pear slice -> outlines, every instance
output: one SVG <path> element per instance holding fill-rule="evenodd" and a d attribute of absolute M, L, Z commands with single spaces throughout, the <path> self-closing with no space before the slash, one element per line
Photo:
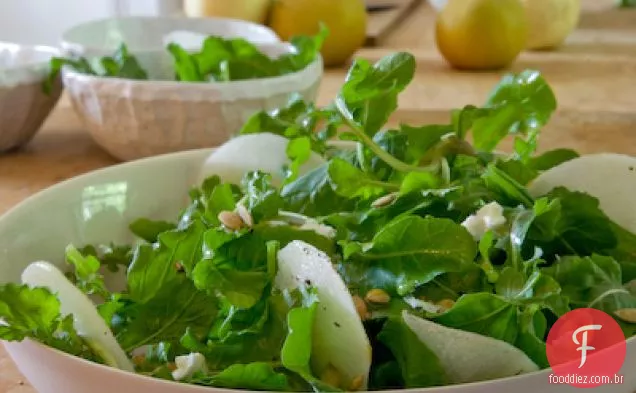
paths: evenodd
<path fill-rule="evenodd" d="M 528 187 L 529 193 L 534 197 L 539 197 L 545 195 L 555 188 L 564 187 L 572 191 L 584 192 L 598 199 L 602 211 L 614 222 L 632 233 L 636 233 L 636 210 L 625 208 L 633 205 L 633 201 L 636 194 L 636 158 L 620 154 L 604 153 L 583 156 L 563 163 L 544 172 L 535 179 Z"/>
<path fill-rule="evenodd" d="M 283 182 L 283 167 L 290 164 L 286 151 L 290 140 L 284 137 L 270 133 L 240 135 L 228 141 L 212 152 L 203 165 L 198 176 L 197 185 L 201 184 L 206 178 L 216 175 L 220 177 L 222 181 L 234 184 L 239 184 L 246 173 L 258 170 L 271 175 L 273 184 L 277 186 Z M 325 163 L 324 159 L 316 153 L 312 152 L 310 158 L 299 170 L 300 174 L 306 173 Z"/>
<path fill-rule="evenodd" d="M 411 315 L 407 311 L 403 311 L 402 316 L 405 323 L 415 334 L 432 352 L 436 354 L 451 383 L 458 384 L 484 381 L 508 377 L 531 372 L 538 371 L 539 367 L 524 353 L 515 347 L 503 341 L 474 333 L 446 327 L 428 320 Z"/>
<path fill-rule="evenodd" d="M 371 345 L 348 288 L 333 266 L 328 256 L 316 248 L 302 241 L 293 241 L 278 252 L 278 271 L 275 283 L 279 289 L 292 290 L 304 285 L 310 285 L 315 288 L 320 303 L 317 309 L 313 334 L 312 367 L 317 375 L 321 375 L 331 366 L 339 372 L 344 386 L 350 386 L 362 378 L 362 389 L 366 389 L 371 362 Z"/>
<path fill-rule="evenodd" d="M 95 306 L 88 297 L 72 284 L 56 266 L 48 262 L 38 261 L 30 264 L 22 273 L 22 282 L 32 287 L 44 287 L 59 298 L 62 316 L 72 315 L 74 320 L 74 326 L 77 332 L 96 353 L 101 356 L 107 365 L 126 371 L 134 372 L 134 366 L 114 337 L 111 331 L 97 311 Z"/>

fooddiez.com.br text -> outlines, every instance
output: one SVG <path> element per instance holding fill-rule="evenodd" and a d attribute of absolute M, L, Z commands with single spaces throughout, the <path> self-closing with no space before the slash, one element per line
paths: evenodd
<path fill-rule="evenodd" d="M 597 375 L 599 376 L 573 374 L 561 375 L 549 374 L 549 384 L 569 384 L 584 385 L 588 384 L 592 385 L 605 384 L 624 384 L 624 376 L 616 374 L 612 376 L 606 375 Z"/>

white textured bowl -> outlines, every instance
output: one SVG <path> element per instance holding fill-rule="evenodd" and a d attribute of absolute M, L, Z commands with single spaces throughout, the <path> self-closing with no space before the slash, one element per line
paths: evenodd
<path fill-rule="evenodd" d="M 60 53 L 54 48 L 25 46 L 9 43 L 0 43 L 0 152 L 7 151 L 21 146 L 29 142 L 37 132 L 59 99 L 62 88 L 58 82 L 50 95 L 43 94 L 42 83 L 47 77 L 50 69 L 50 59 Z"/>
<path fill-rule="evenodd" d="M 100 19 L 88 22 L 74 26 L 62 34 L 61 47 L 67 56 L 100 57 L 109 56 L 124 42 L 132 53 L 134 53 L 144 68 L 152 72 L 157 62 L 156 53 L 165 49 L 164 38 L 172 33 L 186 31 L 207 36 L 211 35 L 229 38 L 243 38 L 251 42 L 264 44 L 281 42 L 275 32 L 265 26 L 246 21 L 224 18 L 152 17 L 124 17 Z M 170 63 L 170 55 L 165 52 L 161 59 L 160 64 Z"/>
<path fill-rule="evenodd" d="M 159 219 L 174 219 L 186 202 L 188 193 L 200 167 L 211 150 L 197 150 L 155 157 L 122 164 L 90 173 L 56 185 L 26 200 L 0 218 L 0 283 L 19 282 L 21 271 L 32 261 L 44 259 L 64 267 L 64 249 L 70 242 L 80 246 L 89 243 L 130 242 L 132 238 L 128 232 L 128 223 L 140 217 Z M 40 393 L 134 393 L 138 392 L 177 393 L 229 392 L 225 390 L 191 386 L 163 381 L 123 372 L 67 355 L 27 340 L 21 343 L 5 343 L 6 348 L 20 370 Z M 425 393 L 573 393 L 582 391 L 569 385 L 549 385 L 550 369 L 535 373 L 488 382 L 429 389 L 400 390 L 394 393 L 420 392 Z M 636 338 L 628 341 L 627 357 L 621 372 L 625 377 L 624 384 L 604 386 L 598 390 L 604 393 L 633 393 L 636 389 Z"/>
<path fill-rule="evenodd" d="M 313 102 L 316 98 L 323 72 L 323 63 L 320 57 L 302 71 L 278 77 L 218 83 L 189 83 L 166 80 L 142 81 L 114 78 L 93 77 L 67 69 L 63 72 L 64 84 L 80 117 L 97 143 L 113 156 L 124 161 L 185 150 L 218 146 L 237 133 L 254 112 L 274 109 L 285 105 L 293 93 L 299 93 L 307 101 Z M 277 56 L 294 50 L 288 43 L 258 44 L 259 49 L 270 56 Z M 149 72 L 152 79 L 172 79 L 171 67 L 158 73 Z"/>

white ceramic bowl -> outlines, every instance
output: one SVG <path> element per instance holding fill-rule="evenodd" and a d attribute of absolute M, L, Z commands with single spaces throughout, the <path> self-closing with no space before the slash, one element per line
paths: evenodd
<path fill-rule="evenodd" d="M 25 46 L 9 43 L 0 43 L 0 152 L 7 151 L 21 146 L 29 142 L 37 132 L 59 99 L 61 91 L 59 80 L 50 95 L 43 94 L 42 83 L 47 77 L 50 69 L 49 63 L 51 58 L 60 53 L 54 48 Z"/>
<path fill-rule="evenodd" d="M 213 35 L 228 38 L 243 38 L 251 42 L 264 44 L 280 42 L 280 38 L 272 30 L 265 26 L 246 21 L 224 18 L 152 17 L 124 17 L 100 19 L 88 22 L 74 26 L 62 34 L 61 47 L 66 55 L 73 56 L 96 57 L 110 56 L 124 41 L 131 52 L 135 54 L 142 66 L 152 72 L 157 60 L 156 53 L 165 49 L 164 38 L 172 33 L 185 31 L 206 36 Z M 166 52 L 162 58 L 161 64 L 169 63 L 170 57 Z"/>
<path fill-rule="evenodd" d="M 145 159 L 114 166 L 87 174 L 56 185 L 26 200 L 0 218 L 0 283 L 19 282 L 21 272 L 30 262 L 43 259 L 64 267 L 64 249 L 70 242 L 80 246 L 89 243 L 129 242 L 133 240 L 128 231 L 128 223 L 140 217 L 168 220 L 174 219 L 187 201 L 187 194 L 210 150 L 195 150 Z M 40 393 L 134 393 L 138 392 L 177 393 L 229 392 L 225 390 L 182 385 L 123 372 L 73 357 L 27 340 L 21 343 L 5 343 L 6 348 L 20 370 Z M 550 369 L 531 374 L 487 382 L 422 390 L 398 391 L 394 393 L 420 392 L 427 393 L 573 393 L 581 390 L 570 386 L 549 384 Z M 633 393 L 636 389 L 636 338 L 628 341 L 627 357 L 621 372 L 625 377 L 624 384 L 603 386 L 599 391 L 606 393 Z"/>
<path fill-rule="evenodd" d="M 62 46 L 65 50 L 83 53 L 92 52 L 96 54 L 107 53 L 117 48 L 123 39 L 133 51 L 150 50 L 163 49 L 162 37 L 171 32 L 181 30 L 186 30 L 206 35 L 219 35 L 236 38 L 244 38 L 252 42 L 269 43 L 281 41 L 275 32 L 266 26 L 246 21 L 226 18 L 150 17 L 139 17 L 108 18 L 95 20 L 74 26 L 63 33 L 62 38 Z"/>
<path fill-rule="evenodd" d="M 323 63 L 320 57 L 302 71 L 278 77 L 219 83 L 186 83 L 168 80 L 174 78 L 171 64 L 165 69 L 158 72 L 149 72 L 151 78 L 164 80 L 139 81 L 115 78 L 94 77 L 66 69 L 63 73 L 64 84 L 77 112 L 96 142 L 112 155 L 122 161 L 185 150 L 218 146 L 237 133 L 254 112 L 274 109 L 285 105 L 293 93 L 299 93 L 307 101 L 313 102 L 316 98 L 323 72 Z M 278 56 L 294 49 L 286 43 L 256 45 L 265 53 L 271 56 Z M 155 57 L 161 56 L 159 52 L 155 52 Z"/>

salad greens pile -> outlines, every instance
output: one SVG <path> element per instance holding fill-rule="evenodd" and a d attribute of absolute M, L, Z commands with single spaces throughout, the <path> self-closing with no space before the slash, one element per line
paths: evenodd
<path fill-rule="evenodd" d="M 356 390 L 350 386 L 340 386 L 334 376 L 316 375 L 311 364 L 314 317 L 320 302 L 312 285 L 286 293 L 275 290 L 276 253 L 294 240 L 302 240 L 328 255 L 363 311 L 361 317 L 374 350 L 368 388 L 372 390 L 437 386 L 451 383 L 437 357 L 399 319 L 403 309 L 441 325 L 501 340 L 521 350 L 541 368 L 547 368 L 545 336 L 556 319 L 573 309 L 592 306 L 615 317 L 628 338 L 636 334 L 636 320 L 620 319 L 621 310 L 636 308 L 636 236 L 608 219 L 593 196 L 559 187 L 539 198 L 531 196 L 526 186 L 542 172 L 579 156 L 567 148 L 536 154 L 540 131 L 556 109 L 555 95 L 539 72 L 531 70 L 503 77 L 483 106 L 466 106 L 453 111 L 448 124 L 385 126 L 398 105 L 398 96 L 412 81 L 417 63 L 409 53 L 395 53 L 374 64 L 357 58 L 332 105 L 322 108 L 294 97 L 285 108 L 255 114 L 245 125 L 241 134 L 274 133 L 290 140 L 287 151 L 290 164 L 277 173 L 248 172 L 240 184 L 230 184 L 213 175 L 190 192 L 190 203 L 172 223 L 141 218 L 129 227 L 143 242 L 137 245 L 68 246 L 66 254 L 74 284 L 96 300 L 98 310 L 125 351 L 133 357 L 138 373 L 171 380 L 174 357 L 197 352 L 205 357 L 206 372 L 197 372 L 181 382 L 228 388 L 283 391 L 323 391 Z M 0 288 L 0 339 L 17 341 L 28 338 L 99 363 L 105 360 L 77 334 L 69 317 L 62 317 L 57 297 L 45 290 L 12 283 Z M 506 222 L 475 237 L 463 224 L 484 206 L 500 205 Z M 103 273 L 125 270 L 126 290 L 114 293 L 105 283 Z M 324 164 L 306 173 L 300 170 L 313 153 L 326 158 Z M 333 228 L 333 233 L 312 230 L 298 225 L 299 220 Z M 513 140 L 512 154 L 497 152 L 502 140 Z M 335 148 L 332 140 L 354 141 L 355 149 Z M 378 301 L 363 301 L 372 292 Z M 436 307 L 414 307 L 414 301 Z M 243 220 L 227 214 L 238 210 Z"/>
<path fill-rule="evenodd" d="M 272 58 L 260 51 L 256 45 L 241 38 L 225 38 L 217 36 L 210 36 L 205 39 L 199 52 L 193 53 L 176 43 L 170 43 L 166 49 L 173 59 L 174 65 L 175 80 L 185 82 L 227 82 L 280 76 L 300 71 L 315 61 L 328 34 L 327 28 L 323 26 L 317 36 L 293 36 L 290 41 L 293 50 L 276 58 Z M 137 80 L 148 80 L 149 76 L 135 56 L 130 53 L 126 44 L 122 43 L 112 56 L 103 57 L 96 62 L 84 57 L 73 58 L 55 57 L 51 60 L 51 71 L 44 87 L 48 91 L 64 66 L 68 66 L 80 73 L 104 77 L 113 77 Z"/>

